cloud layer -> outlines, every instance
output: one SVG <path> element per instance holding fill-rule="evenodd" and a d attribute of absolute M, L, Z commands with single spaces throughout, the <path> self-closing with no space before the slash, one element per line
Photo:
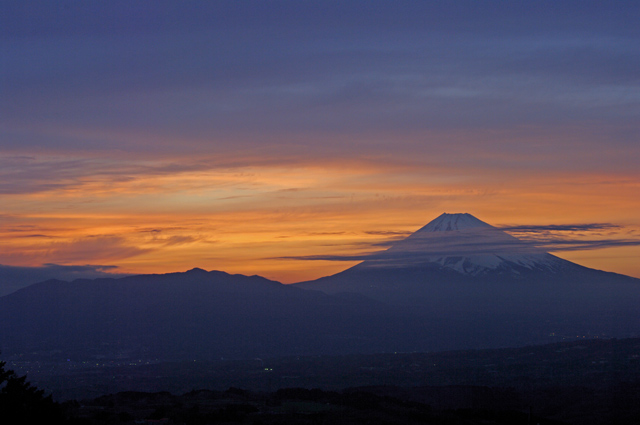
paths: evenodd
<path fill-rule="evenodd" d="M 104 3 L 48 2 L 7 2 L 0 17 L 0 48 L 2 53 L 0 123 L 0 263 L 33 267 L 43 264 L 115 264 L 131 272 L 184 270 L 194 267 L 260 274 L 289 282 L 338 271 L 343 265 L 265 259 L 278 257 L 361 258 L 361 250 L 375 250 L 407 235 L 444 211 L 469 211 L 491 223 L 532 222 L 535 226 L 508 229 L 518 235 L 537 235 L 537 244 L 551 250 L 617 248 L 626 259 L 639 256 L 632 238 L 601 222 L 621 223 L 625 230 L 638 228 L 640 135 L 640 5 L 630 2 L 615 5 L 594 1 L 537 2 L 513 1 L 500 5 L 473 1 L 439 2 L 386 1 L 312 2 L 287 1 L 143 2 L 117 0 Z M 640 276 L 640 266 L 628 262 L 611 264 L 616 270 Z M 540 228 L 540 223 L 597 223 L 581 227 Z M 577 233 L 557 238 L 561 229 Z M 142 232 L 151 228 L 163 229 L 161 233 Z"/>
<path fill-rule="evenodd" d="M 591 223 L 589 224 L 542 225 L 523 225 L 504 227 L 500 230 L 525 233 L 526 238 L 513 238 L 497 229 L 477 231 L 456 232 L 455 238 L 448 232 L 437 232 L 424 235 L 418 234 L 411 238 L 374 244 L 372 246 L 387 246 L 391 249 L 349 255 L 313 255 L 280 257 L 279 259 L 288 260 L 336 261 L 372 261 L 376 262 L 405 263 L 425 261 L 432 261 L 440 257 L 463 256 L 493 254 L 506 255 L 519 254 L 523 255 L 550 252 L 577 251 L 593 250 L 617 247 L 640 247 L 640 238 L 608 238 L 590 239 L 596 231 L 604 229 L 620 229 L 621 226 L 605 223 Z M 591 232 L 581 237 L 569 236 L 562 232 Z"/>

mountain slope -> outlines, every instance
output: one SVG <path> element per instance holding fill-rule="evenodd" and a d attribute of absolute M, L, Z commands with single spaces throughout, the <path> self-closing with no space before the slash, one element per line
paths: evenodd
<path fill-rule="evenodd" d="M 296 284 L 297 287 L 319 290 L 327 293 L 356 292 L 386 300 L 400 296 L 406 291 L 410 297 L 424 288 L 426 296 L 433 288 L 428 284 L 491 283 L 519 283 L 521 288 L 524 282 L 550 282 L 570 284 L 574 281 L 591 282 L 607 281 L 637 284 L 640 280 L 625 276 L 590 269 L 549 254 L 502 231 L 468 214 L 450 214 L 444 213 L 405 239 L 394 244 L 386 251 L 372 255 L 368 260 L 335 275 Z"/>
<path fill-rule="evenodd" d="M 450 214 L 444 213 L 405 239 L 396 243 L 387 250 L 356 266 L 357 269 L 368 268 L 399 268 L 427 266 L 453 270 L 464 275 L 481 275 L 497 271 L 518 274 L 527 270 L 537 270 L 554 271 L 569 266 L 567 262 L 530 245 L 468 214 Z"/>
<path fill-rule="evenodd" d="M 395 244 L 390 248 L 353 267 L 335 275 L 296 284 L 297 287 L 321 291 L 329 294 L 356 293 L 402 307 L 406 311 L 415 314 L 428 314 L 442 320 L 479 321 L 468 325 L 490 333 L 504 334 L 508 328 L 512 334 L 579 334 L 583 335 L 632 336 L 640 334 L 640 315 L 637 307 L 640 302 L 640 279 L 586 268 L 544 252 L 485 223 L 468 214 L 443 214 L 407 238 Z"/>

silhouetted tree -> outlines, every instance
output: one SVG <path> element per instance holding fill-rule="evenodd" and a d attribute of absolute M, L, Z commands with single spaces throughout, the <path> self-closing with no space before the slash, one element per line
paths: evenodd
<path fill-rule="evenodd" d="M 12 370 L 5 369 L 6 362 L 0 360 L 0 423 L 8 425 L 16 425 L 42 423 L 60 424 L 65 422 L 60 405 L 52 400 L 51 395 L 47 396 L 44 395 L 44 390 L 40 390 L 26 381 L 26 375 L 20 377 Z"/>

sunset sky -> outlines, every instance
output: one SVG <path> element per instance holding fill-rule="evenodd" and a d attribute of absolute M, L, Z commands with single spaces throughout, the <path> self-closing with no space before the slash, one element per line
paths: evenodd
<path fill-rule="evenodd" d="M 0 265 L 24 267 L 85 266 L 93 270 L 120 273 L 160 273 L 197 268 L 263 276 L 288 283 L 329 275 L 357 263 L 347 259 L 382 249 L 444 213 L 466 212 L 581 265 L 640 277 L 640 2 L 542 1 L 81 1 L 0 1 Z"/>

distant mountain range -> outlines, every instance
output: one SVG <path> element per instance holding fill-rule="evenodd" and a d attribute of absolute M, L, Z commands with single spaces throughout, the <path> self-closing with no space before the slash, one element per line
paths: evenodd
<path fill-rule="evenodd" d="M 188 359 L 243 358 L 289 355 L 424 351 L 525 345 L 578 337 L 623 337 L 640 335 L 640 279 L 588 269 L 541 251 L 467 214 L 444 214 L 409 237 L 356 266 L 332 276 L 290 286 L 255 276 L 230 275 L 223 272 L 194 269 L 184 273 L 133 276 L 115 279 L 76 280 L 72 282 L 53 280 L 37 283 L 0 298 L 0 349 L 3 354 L 55 359 L 126 358 Z"/>

